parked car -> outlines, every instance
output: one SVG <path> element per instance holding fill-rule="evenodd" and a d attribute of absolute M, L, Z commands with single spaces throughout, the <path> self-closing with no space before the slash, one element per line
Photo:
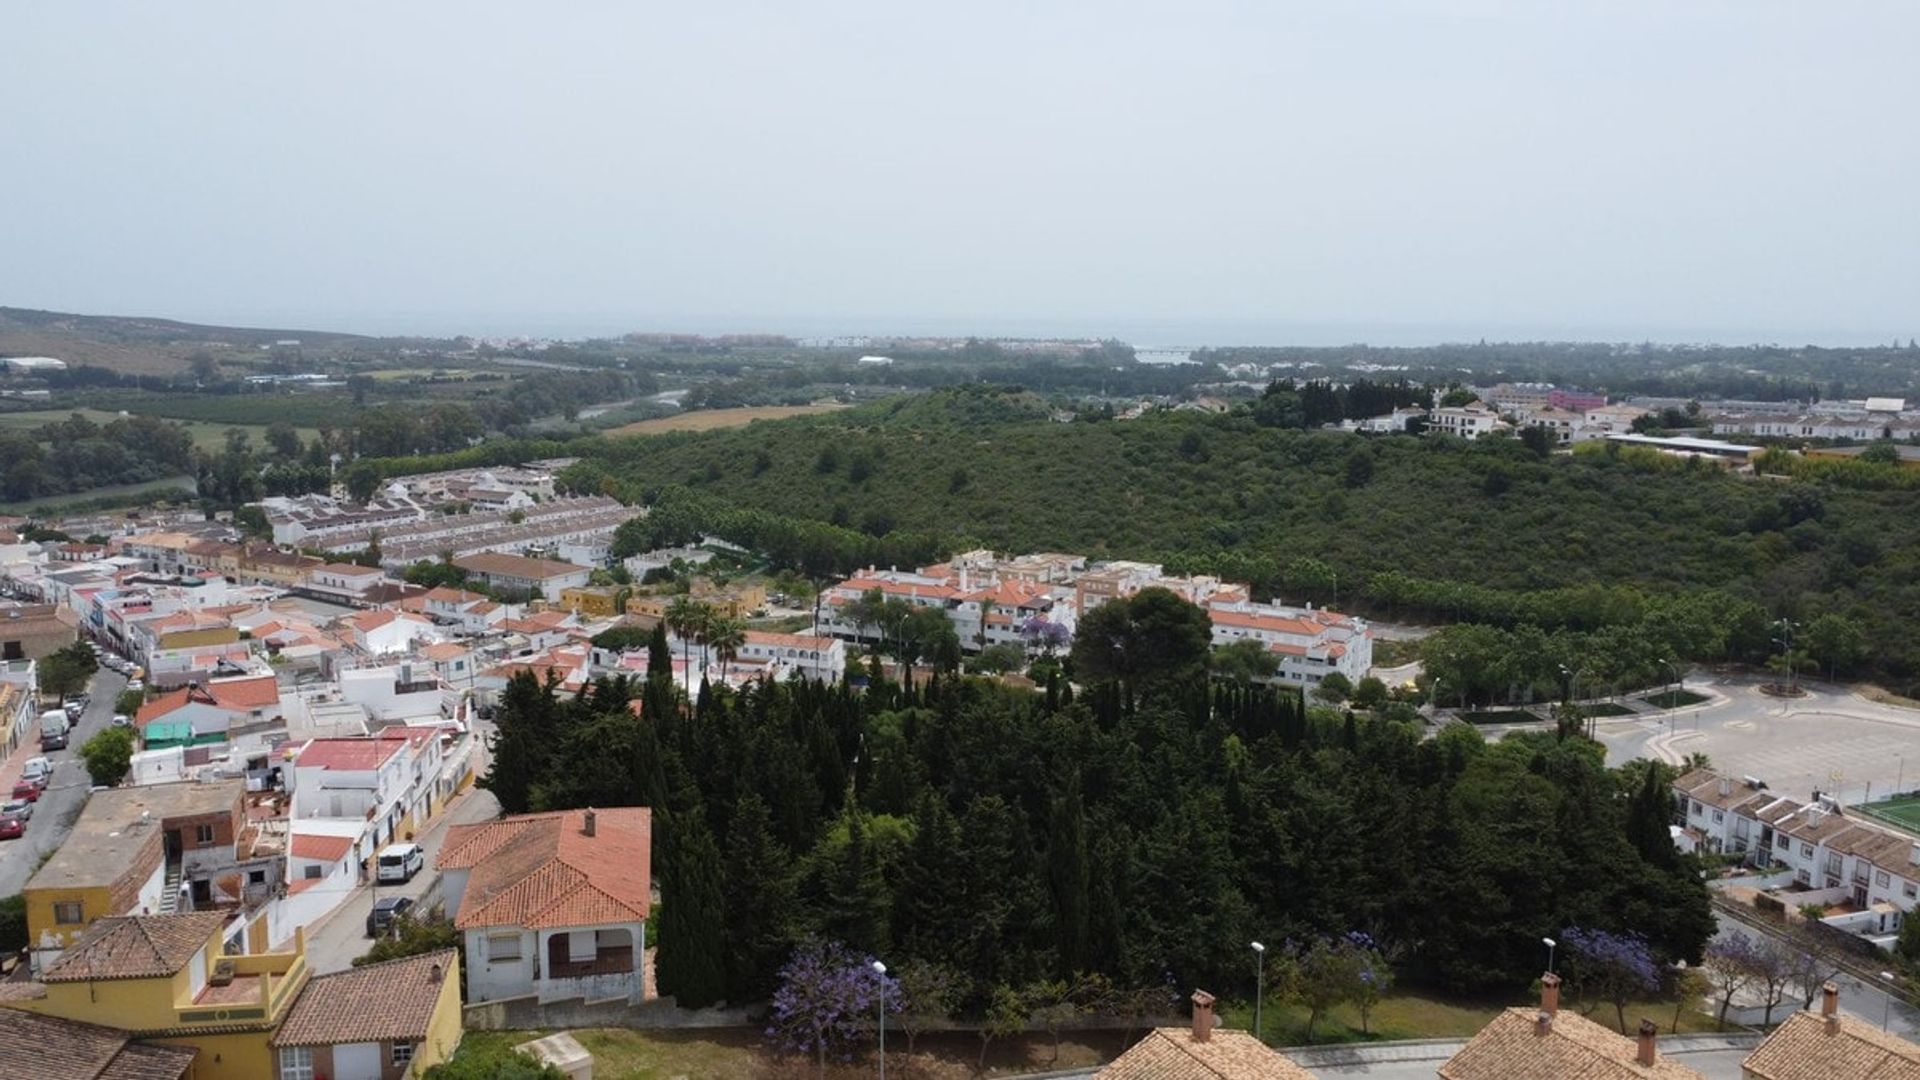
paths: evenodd
<path fill-rule="evenodd" d="M 51 760 L 43 756 L 37 756 L 28 759 L 23 768 L 23 778 L 36 781 L 44 787 L 52 772 L 52 765 Z"/>
<path fill-rule="evenodd" d="M 12 790 L 12 798 L 18 800 L 24 800 L 30 803 L 37 802 L 41 792 L 41 787 L 32 780 L 22 779 L 15 784 Z"/>
<path fill-rule="evenodd" d="M 4 805 L 0 805 L 0 816 L 16 815 L 25 820 L 30 820 L 33 810 L 33 803 L 27 800 L 15 798 L 7 801 Z"/>
<path fill-rule="evenodd" d="M 140 691 L 144 689 L 144 683 L 142 679 L 136 677 L 130 679 L 126 686 L 126 690 L 133 691 Z"/>
<path fill-rule="evenodd" d="M 378 900 L 368 915 L 366 924 L 368 937 L 378 937 L 386 934 L 400 916 L 407 912 L 414 905 L 414 899 L 406 897 L 384 897 Z"/>
<path fill-rule="evenodd" d="M 26 827 L 26 819 L 12 815 L 0 815 L 0 840 L 15 839 L 23 837 Z"/>
<path fill-rule="evenodd" d="M 126 714 L 114 714 L 111 721 L 112 726 L 117 727 L 130 727 L 132 724 L 132 718 Z"/>

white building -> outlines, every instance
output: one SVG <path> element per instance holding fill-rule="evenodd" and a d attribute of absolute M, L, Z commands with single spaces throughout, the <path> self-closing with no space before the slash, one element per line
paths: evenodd
<path fill-rule="evenodd" d="M 1356 685 L 1372 667 L 1372 631 L 1358 618 L 1321 609 L 1235 602 L 1210 606 L 1207 611 L 1212 624 L 1212 642 L 1217 647 L 1243 640 L 1259 641 L 1280 661 L 1275 681 L 1306 689 L 1314 688 L 1330 674 L 1339 673 Z"/>
<path fill-rule="evenodd" d="M 1497 411 L 1479 402 L 1474 402 L 1462 406 L 1437 408 L 1432 412 L 1427 430 L 1428 434 L 1450 435 L 1474 441 L 1496 431 L 1510 428 Z"/>
<path fill-rule="evenodd" d="M 447 913 L 463 936 L 469 1003 L 529 997 L 544 1002 L 573 999 L 642 1001 L 645 995 L 645 924 L 650 912 L 651 811 L 642 807 L 516 815 L 477 824 L 450 826 L 438 858 Z"/>

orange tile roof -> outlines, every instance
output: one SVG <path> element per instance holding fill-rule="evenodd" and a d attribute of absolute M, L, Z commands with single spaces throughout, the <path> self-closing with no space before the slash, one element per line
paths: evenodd
<path fill-rule="evenodd" d="M 1771 1034 L 1742 1063 L 1744 1074 L 1759 1080 L 1909 1080 L 1920 1075 L 1920 1046 L 1843 1014 L 1830 1029 L 1825 1018 L 1812 1011 L 1797 1012 Z"/>
<path fill-rule="evenodd" d="M 407 734 L 383 734 L 361 738 L 315 738 L 297 750 L 295 761 L 299 767 L 315 767 L 345 771 L 370 771 L 378 769 L 402 749 L 408 740 Z"/>
<path fill-rule="evenodd" d="M 1550 1077 L 1572 1080 L 1706 1080 L 1700 1073 L 1660 1055 L 1651 1068 L 1636 1064 L 1638 1042 L 1564 1008 L 1557 1011 L 1544 1031 L 1536 1021 L 1541 1012 L 1536 1006 L 1504 1009 L 1438 1070 L 1440 1080 L 1533 1080 Z"/>
<path fill-rule="evenodd" d="M 289 852 L 296 857 L 326 862 L 338 861 L 353 847 L 353 840 L 348 837 L 297 833 L 292 836 Z"/>
<path fill-rule="evenodd" d="M 1321 627 L 1303 619 L 1281 617 L 1244 612 L 1238 612 L 1215 609 L 1208 609 L 1209 617 L 1214 624 L 1308 637 L 1318 636 L 1321 631 Z"/>
<path fill-rule="evenodd" d="M 450 949 L 377 963 L 310 978 L 270 1041 L 274 1047 L 319 1046 L 387 1041 L 421 1042 L 428 1034 L 448 979 L 458 979 L 458 952 Z"/>
<path fill-rule="evenodd" d="M 1204 1042 L 1195 1040 L 1189 1028 L 1157 1028 L 1094 1075 L 1096 1080 L 1315 1080 L 1311 1073 L 1243 1031 L 1216 1028 Z"/>
<path fill-rule="evenodd" d="M 169 915 L 108 917 L 97 920 L 65 951 L 42 971 L 42 982 L 55 982 L 168 977 L 182 970 L 226 922 L 226 915 L 219 911 Z"/>
<path fill-rule="evenodd" d="M 546 928 L 645 921 L 651 902 L 650 864 L 651 818 L 648 807 L 595 810 L 595 836 L 585 836 L 585 811 L 517 815 L 490 822 L 451 826 L 435 865 L 442 870 L 468 868 L 471 872 L 456 927 L 507 926 Z"/>
<path fill-rule="evenodd" d="M 277 704 L 281 698 L 275 675 L 267 674 L 258 676 L 211 680 L 204 686 L 223 707 L 235 709 L 253 709 Z"/>

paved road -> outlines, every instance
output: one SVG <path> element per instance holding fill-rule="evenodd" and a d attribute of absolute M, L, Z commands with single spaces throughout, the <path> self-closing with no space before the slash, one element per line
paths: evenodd
<path fill-rule="evenodd" d="M 1808 695 L 1797 699 L 1774 699 L 1758 692 L 1761 679 L 1751 676 L 1694 676 L 1686 681 L 1688 689 L 1716 696 L 1711 705 L 1600 722 L 1610 765 L 1647 755 L 1675 762 L 1696 751 L 1707 753 L 1716 768 L 1732 774 L 1758 776 L 1780 793 L 1805 801 L 1815 789 L 1837 793 L 1846 803 L 1886 797 L 1897 785 L 1908 792 L 1920 786 L 1920 711 L 1870 701 L 1844 688 L 1807 682 Z"/>
<path fill-rule="evenodd" d="M 1843 972 L 1832 980 L 1840 990 L 1840 1007 L 1843 1012 L 1874 1028 L 1885 1025 L 1887 1030 L 1910 1040 L 1920 1039 L 1920 1010 L 1885 991 L 1885 987 L 1870 984 Z M 1751 937 L 1761 934 L 1759 929 L 1716 910 L 1718 928 L 1715 938 L 1723 938 L 1737 930 Z M 1776 1021 L 1782 1020 L 1802 1005 L 1798 998 L 1790 995 L 1789 1000 L 1776 1011 Z"/>
<path fill-rule="evenodd" d="M 91 700 L 70 736 L 68 749 L 45 754 L 54 762 L 54 777 L 36 805 L 23 838 L 0 842 L 0 897 L 18 894 L 42 863 L 64 842 L 88 797 L 91 781 L 77 754 L 79 745 L 110 723 L 115 699 L 127 684 L 125 678 L 102 667 L 90 683 Z M 25 759 L 37 754 L 37 731 L 28 733 L 34 748 L 17 754 L 0 773 L 8 795 Z"/>

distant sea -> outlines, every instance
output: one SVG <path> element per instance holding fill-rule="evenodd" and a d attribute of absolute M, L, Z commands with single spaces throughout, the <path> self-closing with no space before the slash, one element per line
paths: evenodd
<path fill-rule="evenodd" d="M 346 313 L 278 311 L 220 313 L 217 320 L 226 324 L 400 336 L 580 339 L 613 337 L 632 332 L 706 334 L 769 333 L 809 340 L 901 336 L 1067 339 L 1118 339 L 1144 351 L 1171 354 L 1208 346 L 1329 346 L 1359 344 L 1411 346 L 1488 341 L 1598 341 L 1673 344 L 1867 346 L 1907 340 L 1908 333 L 1774 327 L 1728 328 L 1587 323 L 1332 321 L 1243 318 L 1190 318 L 870 317 L 777 317 L 728 315 L 486 314 L 465 315 L 433 312 Z"/>

